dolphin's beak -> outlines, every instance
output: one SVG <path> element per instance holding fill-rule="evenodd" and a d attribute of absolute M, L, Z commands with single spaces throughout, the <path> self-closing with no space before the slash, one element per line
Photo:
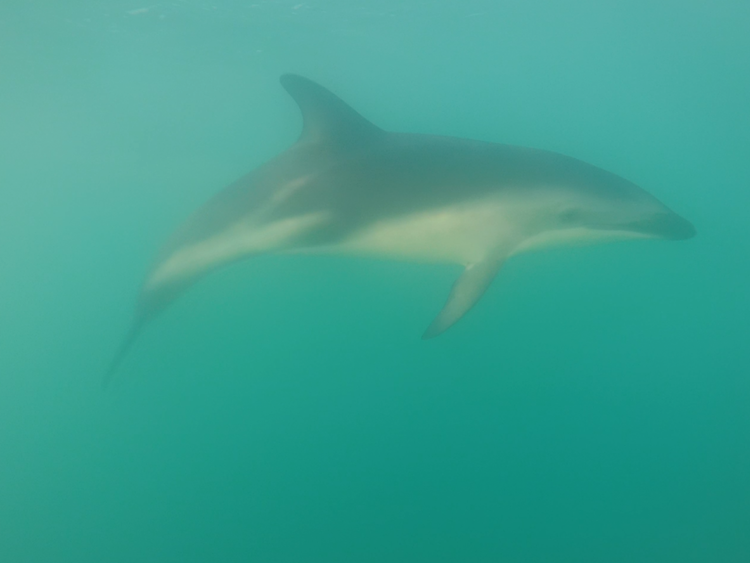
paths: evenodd
<path fill-rule="evenodd" d="M 696 234 L 696 229 L 690 222 L 675 213 L 667 211 L 653 215 L 652 217 L 632 223 L 627 227 L 631 230 L 651 236 L 671 240 L 683 240 L 693 238 Z"/>

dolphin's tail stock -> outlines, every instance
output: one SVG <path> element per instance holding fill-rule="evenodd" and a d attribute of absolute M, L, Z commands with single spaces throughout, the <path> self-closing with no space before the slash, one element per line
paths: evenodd
<path fill-rule="evenodd" d="M 136 311 L 132 323 L 102 380 L 102 386 L 105 390 L 113 379 L 118 368 L 146 324 L 156 317 L 181 293 L 195 281 L 195 279 L 180 282 L 156 289 L 145 290 L 142 288 L 137 298 Z"/>
<path fill-rule="evenodd" d="M 140 333 L 145 323 L 146 319 L 142 316 L 138 316 L 134 320 L 114 356 L 109 366 L 102 379 L 102 388 L 106 390 L 113 380 L 117 370 Z"/>

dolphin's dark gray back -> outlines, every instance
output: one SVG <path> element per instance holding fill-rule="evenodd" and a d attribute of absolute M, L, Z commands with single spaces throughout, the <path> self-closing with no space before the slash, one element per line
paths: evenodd
<path fill-rule="evenodd" d="M 279 80 L 298 105 L 303 117 L 302 133 L 294 146 L 220 192 L 190 219 L 164 248 L 167 253 L 176 245 L 206 237 L 265 204 L 281 185 L 300 177 L 310 177 L 304 189 L 275 207 L 269 215 L 269 221 L 317 210 L 331 211 L 332 222 L 328 229 L 315 234 L 310 244 L 328 244 L 356 229 L 383 218 L 443 205 L 504 190 L 532 190 L 547 186 L 569 184 L 577 189 L 608 190 L 615 196 L 640 189 L 627 180 L 579 160 L 549 151 L 442 136 L 387 132 L 371 123 L 333 93 L 310 80 L 297 75 L 285 74 Z"/>

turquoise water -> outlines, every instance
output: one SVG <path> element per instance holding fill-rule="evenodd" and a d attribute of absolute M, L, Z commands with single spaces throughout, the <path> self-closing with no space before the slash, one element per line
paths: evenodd
<path fill-rule="evenodd" d="M 743 1 L 357 1 L 2 1 L 0 14 L 0 562 L 115 562 L 750 562 L 750 232 L 747 209 L 750 204 L 750 4 Z M 453 135 L 551 149 L 583 159 L 635 181 L 697 226 L 698 238 L 682 242 L 628 242 L 513 257 L 476 308 L 444 336 L 425 342 L 419 336 L 443 304 L 458 268 L 327 257 L 268 256 L 239 264 L 203 280 L 144 332 L 106 393 L 99 381 L 127 328 L 137 289 L 161 241 L 195 208 L 227 184 L 286 148 L 299 135 L 300 113 L 277 82 L 283 72 L 298 72 L 329 86 L 374 122 L 388 129 Z"/>

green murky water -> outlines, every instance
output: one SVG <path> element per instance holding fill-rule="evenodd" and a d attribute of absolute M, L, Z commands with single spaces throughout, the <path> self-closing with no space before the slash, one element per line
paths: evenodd
<path fill-rule="evenodd" d="M 738 1 L 365 1 L 4 1 L 0 6 L 0 561 L 5 562 L 510 562 L 745 562 L 750 560 L 750 233 L 747 210 L 750 205 L 750 3 Z M 426 343 L 418 338 L 445 300 L 457 268 L 325 257 L 265 257 L 236 265 L 202 281 L 142 335 L 107 393 L 98 383 L 128 324 L 137 289 L 159 244 L 179 222 L 212 194 L 294 142 L 300 127 L 299 111 L 277 83 L 280 73 L 302 73 L 332 88 L 369 118 L 388 129 L 461 136 L 552 149 L 585 160 L 635 181 L 695 224 L 699 237 L 685 242 L 633 242 L 520 256 L 510 261 L 477 308 L 447 334 Z"/>

